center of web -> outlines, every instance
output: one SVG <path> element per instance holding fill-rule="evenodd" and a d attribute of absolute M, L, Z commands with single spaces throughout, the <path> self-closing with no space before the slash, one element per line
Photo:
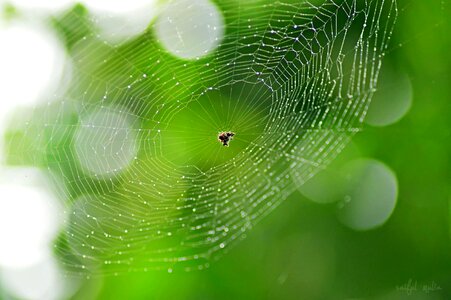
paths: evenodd
<path fill-rule="evenodd" d="M 232 140 L 236 133 L 228 131 L 230 132 L 222 132 L 218 135 L 218 139 L 222 144 L 222 145 L 227 147 L 229 146 L 229 142 Z"/>
<path fill-rule="evenodd" d="M 193 166 L 203 171 L 215 168 L 222 164 L 228 164 L 245 151 L 256 144 L 256 139 L 262 136 L 266 126 L 272 105 L 273 93 L 263 85 L 257 82 L 246 83 L 242 82 L 239 83 L 228 83 L 223 86 L 208 88 L 192 98 L 184 99 L 185 104 L 167 123 L 160 132 L 162 155 L 177 166 Z M 235 135 L 239 130 L 239 138 Z"/>

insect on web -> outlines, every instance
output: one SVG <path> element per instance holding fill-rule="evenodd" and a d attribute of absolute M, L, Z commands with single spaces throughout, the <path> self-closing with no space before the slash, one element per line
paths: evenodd
<path fill-rule="evenodd" d="M 74 28 L 88 28 L 82 35 L 73 30 L 66 38 L 74 64 L 74 78 L 66 95 L 44 107 L 34 107 L 35 114 L 24 134 L 31 136 L 39 129 L 42 141 L 29 147 L 23 146 L 13 155 L 32 157 L 33 163 L 46 168 L 67 187 L 66 225 L 55 244 L 56 254 L 69 273 L 113 273 L 154 269 L 183 269 L 204 268 L 247 234 L 249 230 L 299 186 L 325 167 L 360 129 L 377 82 L 378 72 L 391 35 L 397 14 L 395 0 L 289 1 L 241 1 L 223 0 L 215 4 L 224 21 L 223 35 L 214 50 L 196 58 L 178 57 L 164 48 L 152 25 L 142 35 L 112 46 L 90 29 L 91 18 L 70 11 L 61 22 Z M 234 132 L 234 137 L 227 148 L 217 141 L 220 132 Z"/>

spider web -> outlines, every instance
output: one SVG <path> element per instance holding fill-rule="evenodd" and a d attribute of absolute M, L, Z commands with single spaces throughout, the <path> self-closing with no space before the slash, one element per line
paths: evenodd
<path fill-rule="evenodd" d="M 224 35 L 218 47 L 209 55 L 191 60 L 181 60 L 161 47 L 152 24 L 143 34 L 120 45 L 111 45 L 94 32 L 83 30 L 92 26 L 92 19 L 76 10 L 67 13 L 61 21 L 74 65 L 72 85 L 64 97 L 43 107 L 35 107 L 33 116 L 19 137 L 15 136 L 9 141 L 11 161 L 27 158 L 27 162 L 46 168 L 67 186 L 66 226 L 53 248 L 68 272 L 115 273 L 153 269 L 203 269 L 243 238 L 256 224 L 299 186 L 325 167 L 339 153 L 354 134 L 360 131 L 372 95 L 375 91 L 381 61 L 388 46 L 397 14 L 395 0 L 289 1 L 245 1 L 226 0 L 216 3 L 224 19 Z M 227 131 L 236 133 L 228 148 L 218 143 L 218 133 Z"/>

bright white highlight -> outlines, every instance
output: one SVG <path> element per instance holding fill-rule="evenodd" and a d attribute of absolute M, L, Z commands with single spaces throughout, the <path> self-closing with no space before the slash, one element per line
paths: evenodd
<path fill-rule="evenodd" d="M 47 299 L 45 300 L 63 299 L 74 290 L 65 279 L 54 259 L 49 256 L 33 265 L 25 268 L 13 269 L 2 269 L 0 273 L 0 278 L 5 288 L 8 292 L 10 294 L 21 299 L 34 300 Z"/>
<path fill-rule="evenodd" d="M 121 14 L 134 11 L 143 8 L 156 1 L 152 0 L 131 0 L 127 1 L 119 0 L 87 0 L 83 1 L 65 0 L 60 0 L 56 1 L 52 0 L 13 0 L 7 2 L 21 9 L 29 10 L 32 9 L 40 9 L 50 11 L 58 10 L 62 9 L 66 9 L 78 2 L 80 2 L 92 9 L 99 11 L 102 11 L 113 14 Z"/>
<path fill-rule="evenodd" d="M 135 132 L 132 127 L 132 123 L 129 116 L 132 116 L 123 110 L 104 107 L 93 111 L 82 117 L 78 128 L 74 138 L 75 153 L 82 168 L 89 174 L 95 177 L 108 178 L 113 177 L 130 165 L 138 150 Z"/>
<path fill-rule="evenodd" d="M 43 183 L 41 178 L 45 175 L 34 169 L 21 169 L 17 170 L 3 170 L 0 183 L 0 267 L 19 268 L 29 266 L 41 260 L 48 250 L 57 232 L 62 221 L 61 207 L 52 193 L 42 187 L 38 187 L 39 182 Z"/>
<path fill-rule="evenodd" d="M 380 162 L 373 160 L 358 160 L 350 163 L 345 167 L 344 172 L 349 181 L 346 187 L 346 195 L 337 212 L 338 217 L 341 222 L 352 229 L 359 230 L 369 230 L 383 225 L 390 217 L 393 212 L 396 205 L 398 189 L 396 175 L 386 166 Z"/>
<path fill-rule="evenodd" d="M 56 11 L 69 8 L 69 7 L 76 2 L 73 0 L 56 0 L 58 1 L 52 0 L 14 0 L 10 1 L 5 1 L 9 3 L 20 9 L 30 10 L 34 10 L 51 11 Z M 3 1 L 0 1 L 0 5 L 1 3 Z"/>
<path fill-rule="evenodd" d="M 207 0 L 176 0 L 171 2 L 163 11 L 156 22 L 155 27 L 157 37 L 164 47 L 174 55 L 186 59 L 194 59 L 208 54 L 215 49 L 220 43 L 224 34 L 224 24 L 222 14 L 214 4 Z"/>
<path fill-rule="evenodd" d="M 100 31 L 102 38 L 112 43 L 117 43 L 133 37 L 143 32 L 149 25 L 156 13 L 156 0 L 138 0 L 128 1 L 116 0 L 112 1 L 104 0 L 90 0 L 85 2 L 85 4 L 92 12 L 94 20 Z"/>
<path fill-rule="evenodd" d="M 0 279 L 2 286 L 9 295 L 22 299 L 36 300 L 41 299 L 63 299 L 75 290 L 75 286 L 64 278 L 58 265 L 52 255 L 51 246 L 63 222 L 63 211 L 62 206 L 50 189 L 51 184 L 43 173 L 37 169 L 19 168 L 11 168 L 9 169 L 0 169 Z"/>
<path fill-rule="evenodd" d="M 37 100 L 56 90 L 60 83 L 59 80 L 62 76 L 66 59 L 64 49 L 57 39 L 47 30 L 35 24 L 13 24 L 6 27 L 0 27 L 0 42 L 2 46 L 0 48 L 0 83 L 2 88 L 0 90 L 0 107 L 2 111 L 9 111 L 14 107 L 25 105 L 34 105 Z"/>
<path fill-rule="evenodd" d="M 86 6 L 93 15 L 94 21 L 99 29 L 102 39 L 112 43 L 117 43 L 133 37 L 143 32 L 151 22 L 156 13 L 156 0 L 132 0 L 128 1 L 118 0 L 86 0 L 82 1 L 66 0 L 60 0 L 56 1 L 48 0 L 14 0 L 8 3 L 10 3 L 25 13 L 36 15 L 36 10 L 44 14 L 49 12 L 54 13 L 69 9 L 74 5 L 79 2 Z M 0 5 L 3 2 L 0 0 Z"/>
<path fill-rule="evenodd" d="M 133 12 L 148 6 L 156 2 L 155 0 L 130 0 L 126 1 L 120 0 L 87 0 L 84 1 L 89 8 L 99 11 L 102 11 L 113 14 L 121 14 Z"/>

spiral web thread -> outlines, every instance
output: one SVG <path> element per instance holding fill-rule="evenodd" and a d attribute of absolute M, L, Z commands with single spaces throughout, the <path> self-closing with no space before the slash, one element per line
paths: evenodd
<path fill-rule="evenodd" d="M 292 1 L 276 2 L 227 0 L 216 3 L 225 21 L 225 34 L 218 48 L 208 56 L 188 61 L 171 56 L 157 41 L 152 26 L 141 36 L 118 46 L 110 45 L 94 33 L 77 36 L 79 24 L 89 27 L 92 20 L 71 12 L 64 17 L 74 31 L 66 37 L 74 64 L 75 77 L 66 96 L 43 107 L 37 107 L 25 134 L 42 140 L 31 149 L 23 146 L 25 153 L 14 153 L 19 157 L 32 157 L 33 163 L 47 168 L 67 189 L 66 225 L 53 248 L 68 272 L 115 273 L 153 269 L 183 269 L 204 268 L 246 235 L 252 227 L 302 184 L 326 166 L 361 128 L 371 97 L 375 90 L 382 59 L 387 49 L 397 15 L 395 0 Z M 215 133 L 232 129 L 236 135 L 226 150 L 216 139 Z M 106 175 L 88 172 L 79 165 L 82 160 L 98 162 L 97 169 L 112 171 Z M 102 148 L 92 145 L 118 136 L 121 144 Z M 77 152 L 77 136 L 82 128 L 92 129 Z M 135 153 L 129 167 L 116 171 L 126 159 L 127 153 Z M 95 110 L 102 126 L 84 117 Z M 181 116 L 188 111 L 193 113 L 185 120 Z M 202 124 L 196 128 L 196 119 Z"/>

